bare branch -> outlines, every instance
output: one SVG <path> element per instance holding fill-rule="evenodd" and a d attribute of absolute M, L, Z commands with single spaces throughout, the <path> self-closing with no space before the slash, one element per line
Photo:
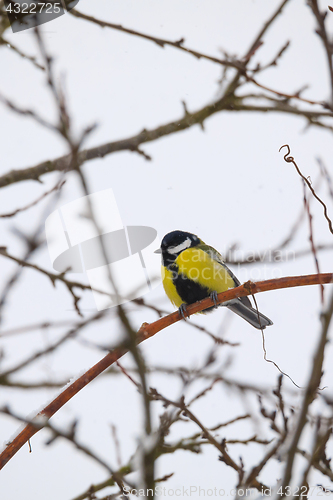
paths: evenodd
<path fill-rule="evenodd" d="M 0 101 L 9 108 L 9 109 L 17 114 L 24 116 L 27 116 L 31 118 L 37 123 L 42 126 L 53 131 L 57 131 L 57 127 L 50 123 L 45 120 L 34 111 L 29 109 L 25 109 L 21 108 L 15 104 L 10 100 L 4 96 L 0 95 Z"/>
<path fill-rule="evenodd" d="M 163 137 L 188 129 L 195 125 L 200 125 L 208 118 L 214 114 L 223 111 L 230 111 L 273 112 L 285 113 L 305 117 L 311 124 L 326 128 L 333 130 L 333 128 L 317 120 L 320 118 L 333 117 L 333 112 L 310 111 L 302 110 L 280 101 L 275 106 L 264 106 L 246 105 L 241 102 L 247 96 L 237 97 L 229 96 L 210 104 L 193 113 L 189 113 L 177 120 L 150 130 L 145 129 L 138 134 L 129 138 L 113 142 L 106 143 L 99 146 L 81 151 L 77 155 L 77 161 L 80 165 L 87 161 L 99 158 L 103 158 L 107 155 L 122 151 L 130 151 L 137 152 L 139 146 L 145 143 L 151 142 Z M 14 169 L 0 177 L 0 188 L 19 182 L 27 180 L 39 180 L 41 176 L 54 171 L 70 171 L 76 167 L 72 165 L 72 155 L 68 154 L 53 160 L 48 160 L 28 168 L 17 170 Z"/>
<path fill-rule="evenodd" d="M 308 0 L 308 4 L 310 7 L 317 21 L 318 25 L 316 32 L 321 39 L 325 49 L 329 71 L 329 75 L 331 84 L 331 100 L 329 108 L 333 110 L 333 67 L 332 60 L 333 50 L 332 43 L 329 38 L 329 36 L 326 30 L 325 22 L 327 11 L 323 13 L 320 13 L 317 0 Z"/>
<path fill-rule="evenodd" d="M 104 460 L 99 457 L 87 447 L 79 443 L 76 438 L 75 433 L 77 421 L 74 421 L 69 431 L 65 432 L 55 427 L 48 421 L 46 421 L 41 418 L 29 419 L 19 416 L 7 407 L 0 408 L 0 412 L 36 428 L 38 430 L 45 428 L 50 430 L 53 436 L 45 443 L 48 445 L 52 444 L 59 437 L 63 438 L 72 443 L 75 447 L 107 470 L 107 471 L 118 485 L 121 491 L 123 491 L 122 478 L 118 476 Z"/>
<path fill-rule="evenodd" d="M 320 270 L 319 263 L 317 255 L 317 250 L 314 242 L 313 225 L 312 218 L 313 220 L 310 210 L 309 200 L 306 195 L 306 185 L 304 181 L 303 183 L 303 193 L 304 205 L 308 216 L 309 230 L 309 239 L 311 247 L 311 251 L 313 255 L 315 263 L 316 270 L 318 274 L 320 274 Z M 320 293 L 322 305 L 324 302 L 324 287 L 321 283 L 320 288 Z"/>
<path fill-rule="evenodd" d="M 333 227 L 331 219 L 328 216 L 327 210 L 327 206 L 325 204 L 318 196 L 314 190 L 308 178 L 305 177 L 300 170 L 293 157 L 288 155 L 290 155 L 290 148 L 288 144 L 281 146 L 280 151 L 279 149 L 280 152 L 282 148 L 287 147 L 288 151 L 287 152 L 284 156 L 284 160 L 288 163 L 293 163 L 298 173 L 305 183 L 306 183 L 314 197 L 316 198 L 323 207 L 324 213 L 324 215 L 328 223 L 330 232 L 333 234 Z"/>
<path fill-rule="evenodd" d="M 83 375 L 76 380 L 69 386 L 56 398 L 38 414 L 49 418 L 53 415 L 76 394 L 101 373 L 124 355 L 129 349 L 127 345 L 123 344 L 110 352 Z M 330 273 L 319 276 L 318 275 L 283 278 L 254 283 L 248 282 L 244 285 L 234 288 L 217 295 L 217 303 L 222 303 L 235 298 L 274 289 L 278 289 L 295 286 L 332 282 L 333 275 Z M 181 320 L 182 318 L 178 310 L 168 316 L 150 324 L 144 323 L 137 333 L 136 341 L 138 345 L 145 340 L 153 336 L 164 328 Z M 6 448 L 0 455 L 0 470 L 23 445 L 29 439 L 38 431 L 32 426 L 28 425 Z M 194 304 L 187 306 L 187 313 L 192 314 L 213 306 L 214 302 L 212 299 L 208 298 Z M 330 317 L 325 322 L 326 334 L 328 328 Z M 333 294 L 331 307 L 333 311 Z"/>
<path fill-rule="evenodd" d="M 75 337 L 79 331 L 88 325 L 104 316 L 104 311 L 100 311 L 89 318 L 78 323 L 72 328 L 56 342 L 50 345 L 45 349 L 37 352 L 30 356 L 26 359 L 15 366 L 6 370 L 5 372 L 0 373 L 1 385 L 8 385 L 7 380 L 8 376 L 24 368 L 33 362 L 41 357 L 51 353 L 66 341 Z"/>
<path fill-rule="evenodd" d="M 74 289 L 79 288 L 83 290 L 87 289 L 91 290 L 91 287 L 89 285 L 85 285 L 79 282 L 71 281 L 66 279 L 65 276 L 66 273 L 56 274 L 48 271 L 36 265 L 15 257 L 8 253 L 6 247 L 0 247 L 0 255 L 1 255 L 15 262 L 21 266 L 33 269 L 47 276 L 51 281 L 54 287 L 56 281 L 63 282 L 72 296 L 74 301 L 74 306 L 79 315 L 82 316 L 82 314 L 79 309 L 78 304 L 80 297 L 75 293 Z"/>
<path fill-rule="evenodd" d="M 295 455 L 297 451 L 298 443 L 307 420 L 307 415 L 308 409 L 314 398 L 319 387 L 322 374 L 325 347 L 328 340 L 327 336 L 329 327 L 333 313 L 333 292 L 332 294 L 327 309 L 322 314 L 322 328 L 317 348 L 314 356 L 311 373 L 308 382 L 305 392 L 302 406 L 299 412 L 296 426 L 292 432 L 293 438 L 288 450 L 286 465 L 282 481 L 281 480 L 282 492 L 284 493 L 291 480 L 293 466 Z"/>
<path fill-rule="evenodd" d="M 62 179 L 62 181 L 56 183 L 56 185 L 52 188 L 44 193 L 42 195 L 32 202 L 25 206 L 17 209 L 12 212 L 4 214 L 0 214 L 0 218 L 9 218 L 15 216 L 16 214 L 29 209 L 37 204 L 51 193 L 62 188 L 66 181 Z"/>
<path fill-rule="evenodd" d="M 24 53 L 17 47 L 7 40 L 2 37 L 0 39 L 0 44 L 9 48 L 16 53 L 21 57 L 32 62 L 35 67 L 42 70 L 43 71 L 45 71 L 45 67 L 38 63 L 35 56 L 30 56 Z"/>
<path fill-rule="evenodd" d="M 220 59 L 194 50 L 183 46 L 186 41 L 182 38 L 177 41 L 173 41 L 156 37 L 142 33 L 138 31 L 127 28 L 117 24 L 107 22 L 86 14 L 80 12 L 76 9 L 71 9 L 70 14 L 77 17 L 98 25 L 103 28 L 107 27 L 121 32 L 139 37 L 153 42 L 157 45 L 162 48 L 165 46 L 170 46 L 185 52 L 193 56 L 198 59 L 205 59 L 218 64 L 243 70 L 244 66 L 241 62 L 224 59 Z"/>

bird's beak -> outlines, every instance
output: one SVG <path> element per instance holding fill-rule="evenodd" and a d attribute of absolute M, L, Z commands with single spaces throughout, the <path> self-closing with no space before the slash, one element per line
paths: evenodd
<path fill-rule="evenodd" d="M 153 252 L 156 254 L 161 254 L 162 252 L 160 248 L 159 248 Z"/>

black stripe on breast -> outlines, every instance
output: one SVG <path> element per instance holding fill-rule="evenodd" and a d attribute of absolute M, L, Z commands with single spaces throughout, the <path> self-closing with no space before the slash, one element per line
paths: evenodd
<path fill-rule="evenodd" d="M 173 282 L 176 288 L 177 292 L 183 301 L 187 304 L 191 304 L 198 301 L 203 299 L 209 297 L 211 291 L 206 287 L 194 281 L 189 279 L 184 275 L 178 272 L 178 266 L 173 265 L 171 270 L 173 271 Z"/>

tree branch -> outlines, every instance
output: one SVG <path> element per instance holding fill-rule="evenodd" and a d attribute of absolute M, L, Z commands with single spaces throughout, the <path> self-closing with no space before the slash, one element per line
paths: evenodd
<path fill-rule="evenodd" d="M 327 274 L 302 276 L 275 279 L 254 283 L 248 282 L 243 285 L 218 294 L 217 299 L 217 303 L 222 303 L 237 297 L 241 297 L 266 291 L 292 287 L 311 285 L 323 283 L 331 283 L 333 279 L 333 273 L 325 273 Z M 128 345 L 123 344 L 109 353 L 83 375 L 76 380 L 70 385 L 57 397 L 40 412 L 37 416 L 44 416 L 48 419 L 58 411 L 63 406 L 76 394 L 105 370 L 129 351 Z M 138 332 L 136 341 L 138 345 L 165 328 L 181 320 L 182 318 L 178 311 L 162 318 L 151 324 L 143 323 Z M 0 456 L 0 470 L 16 453 L 37 431 L 33 425 L 29 424 L 25 428 L 5 449 Z M 196 313 L 213 306 L 214 302 L 212 299 L 208 298 L 186 307 L 188 315 Z"/>
<path fill-rule="evenodd" d="M 126 139 L 105 143 L 99 146 L 90 148 L 77 153 L 77 161 L 80 165 L 87 161 L 104 157 L 115 152 L 126 151 L 138 152 L 139 146 L 143 144 L 157 140 L 161 138 L 190 128 L 195 125 L 202 125 L 206 119 L 218 112 L 223 111 L 279 112 L 306 117 L 305 118 L 312 124 L 333 130 L 333 127 L 325 124 L 318 121 L 318 118 L 333 117 L 333 112 L 309 111 L 303 110 L 280 101 L 273 106 L 268 106 L 248 105 L 244 104 L 242 99 L 247 96 L 236 97 L 232 94 L 228 94 L 223 98 L 192 113 L 187 112 L 182 118 L 150 130 L 143 129 L 139 134 L 130 137 Z M 75 169 L 72 159 L 72 154 L 68 154 L 52 160 L 48 160 L 40 163 L 34 166 L 22 169 L 13 169 L 0 177 L 0 188 L 19 182 L 27 180 L 40 180 L 41 176 L 53 171 L 69 171 Z"/>
<path fill-rule="evenodd" d="M 226 59 L 222 59 L 202 53 L 192 49 L 184 47 L 183 45 L 185 41 L 183 37 L 177 41 L 173 41 L 145 34 L 141 32 L 127 28 L 117 24 L 107 22 L 86 14 L 82 13 L 75 9 L 71 9 L 70 14 L 77 18 L 83 19 L 90 22 L 98 25 L 103 28 L 107 27 L 121 32 L 139 37 L 152 42 L 162 48 L 165 46 L 170 46 L 185 52 L 193 56 L 198 59 L 205 59 L 224 66 L 231 67 L 242 70 L 244 69 L 244 65 L 239 61 L 234 61 Z"/>
<path fill-rule="evenodd" d="M 325 347 L 328 340 L 327 336 L 329 327 L 333 313 L 333 292 L 332 294 L 328 306 L 325 312 L 322 313 L 322 329 L 317 349 L 315 353 L 311 372 L 305 392 L 302 406 L 298 416 L 297 424 L 293 432 L 293 438 L 289 447 L 287 457 L 287 461 L 281 485 L 283 496 L 279 495 L 276 497 L 281 499 L 285 497 L 286 486 L 289 485 L 292 475 L 292 471 L 294 460 L 298 447 L 298 443 L 307 420 L 308 409 L 314 398 L 321 381 Z"/>

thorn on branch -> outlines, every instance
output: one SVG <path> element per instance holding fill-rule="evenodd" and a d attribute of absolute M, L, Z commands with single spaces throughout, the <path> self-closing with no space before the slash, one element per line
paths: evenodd
<path fill-rule="evenodd" d="M 269 68 L 273 66 L 277 66 L 278 61 L 282 56 L 284 53 L 288 48 L 290 44 L 290 42 L 288 39 L 287 41 L 284 45 L 279 51 L 272 61 L 266 65 L 265 66 L 261 66 L 260 63 L 257 63 L 257 65 L 253 70 L 252 69 L 253 73 L 258 73 L 256 72 L 262 71 Z"/>
<path fill-rule="evenodd" d="M 241 485 L 243 481 L 245 472 L 244 469 L 244 463 L 242 458 L 241 456 L 239 457 L 240 463 L 239 469 L 238 471 L 239 481 L 239 485 Z"/>
<path fill-rule="evenodd" d="M 273 390 L 273 394 L 278 398 L 279 404 L 279 408 L 281 412 L 283 418 L 285 431 L 288 432 L 288 417 L 286 417 L 284 409 L 284 403 L 281 390 L 282 386 L 283 375 L 281 374 L 278 379 L 278 385 L 277 389 Z"/>
<path fill-rule="evenodd" d="M 92 125 L 86 127 L 82 132 L 81 136 L 78 141 L 77 149 L 81 149 L 80 148 L 87 137 L 89 135 L 96 129 L 98 125 L 97 123 L 93 123 Z"/>
<path fill-rule="evenodd" d="M 290 40 L 287 40 L 286 44 L 283 46 L 272 63 L 272 65 L 277 65 L 277 62 L 288 48 L 290 44 Z"/>
<path fill-rule="evenodd" d="M 132 151 L 137 153 L 142 156 L 148 161 L 151 161 L 152 159 L 152 157 L 146 153 L 141 149 L 138 147 L 134 147 L 136 148 L 131 149 Z"/>
<path fill-rule="evenodd" d="M 190 114 L 187 108 L 186 102 L 185 101 L 181 101 L 182 103 L 185 115 L 185 117 L 189 116 Z"/>
<path fill-rule="evenodd" d="M 271 421 L 271 422 L 270 426 L 272 430 L 274 430 L 277 434 L 281 435 L 281 431 L 280 430 L 275 423 L 276 417 L 277 412 L 275 410 L 271 412 L 268 412 L 264 407 L 262 403 L 262 400 L 260 395 L 258 395 L 258 399 L 260 408 L 260 412 L 263 416 L 265 418 Z"/>
<path fill-rule="evenodd" d="M 304 85 L 304 86 L 300 88 L 296 93 L 295 91 L 295 97 L 297 97 L 297 98 L 301 97 L 301 95 L 305 90 L 309 89 L 310 86 L 308 85 Z"/>
<path fill-rule="evenodd" d="M 183 45 L 185 42 L 185 40 L 182 36 L 182 38 L 175 42 L 175 45 L 179 47 Z"/>
<path fill-rule="evenodd" d="M 246 62 L 249 61 L 255 53 L 264 43 L 262 40 L 258 40 L 256 44 L 252 47 L 252 49 L 242 60 Z"/>
<path fill-rule="evenodd" d="M 174 475 L 174 473 L 169 473 L 171 474 L 168 474 L 160 478 L 155 479 L 156 484 L 157 483 L 160 482 L 164 482 L 166 481 Z"/>
<path fill-rule="evenodd" d="M 221 448 L 225 451 L 227 451 L 226 440 L 226 438 L 223 438 L 221 441 Z M 218 460 L 228 465 L 228 463 L 227 458 L 223 455 L 219 455 Z"/>

